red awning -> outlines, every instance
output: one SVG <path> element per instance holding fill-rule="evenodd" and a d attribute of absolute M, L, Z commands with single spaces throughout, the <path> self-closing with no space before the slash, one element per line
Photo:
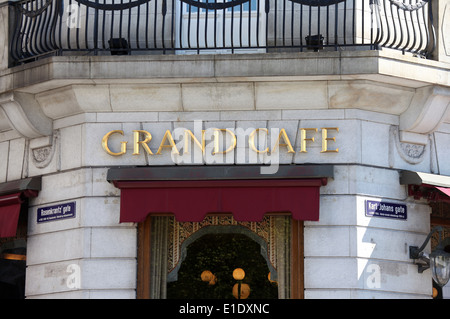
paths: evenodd
<path fill-rule="evenodd" d="M 423 198 L 431 202 L 446 202 L 450 203 L 450 188 L 443 187 L 426 184 L 417 185 L 413 185 L 409 184 L 408 187 L 408 192 L 409 196 L 413 196 L 416 200 Z"/>
<path fill-rule="evenodd" d="M 36 197 L 41 189 L 41 177 L 32 177 L 3 183 L 0 183 L 0 237 L 12 237 L 16 236 L 16 231 L 22 204 L 27 198 Z"/>
<path fill-rule="evenodd" d="M 21 195 L 23 193 L 16 193 L 14 194 L 4 195 L 0 197 L 0 237 L 11 237 L 15 236 L 22 202 Z"/>
<path fill-rule="evenodd" d="M 450 203 L 450 176 L 432 174 L 419 172 L 409 171 L 400 171 L 400 184 L 404 185 L 408 185 L 408 196 L 413 196 L 415 199 L 419 199 L 423 198 L 431 202 L 446 202 Z"/>
<path fill-rule="evenodd" d="M 294 219 L 315 221 L 319 219 L 320 186 L 327 184 L 326 178 L 318 178 L 314 179 L 232 180 L 214 180 L 150 181 L 113 181 L 115 186 L 121 189 L 121 203 L 120 222 L 142 222 L 150 214 L 172 213 L 178 221 L 186 221 L 197 222 L 202 221 L 207 213 L 231 213 L 237 221 L 260 221 L 266 213 L 283 212 L 290 212 Z"/>
<path fill-rule="evenodd" d="M 436 189 L 437 189 L 446 195 L 450 198 L 450 188 L 440 187 L 436 187 Z"/>

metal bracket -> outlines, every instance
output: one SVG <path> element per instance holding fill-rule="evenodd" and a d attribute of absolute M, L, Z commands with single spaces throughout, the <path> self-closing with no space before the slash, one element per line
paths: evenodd
<path fill-rule="evenodd" d="M 426 263 L 415 263 L 418 267 L 418 272 L 421 273 L 426 270 L 430 268 L 430 262 L 428 257 L 424 253 L 419 250 L 419 247 L 415 246 L 409 246 L 409 258 L 412 259 L 424 261 Z"/>

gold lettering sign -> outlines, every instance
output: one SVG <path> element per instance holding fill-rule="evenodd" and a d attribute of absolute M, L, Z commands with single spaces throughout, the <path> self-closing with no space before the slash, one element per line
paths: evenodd
<path fill-rule="evenodd" d="M 152 138 L 151 134 L 149 132 L 142 130 L 135 130 L 133 131 L 134 135 L 134 141 L 133 146 L 134 144 L 134 150 L 133 155 L 139 155 L 139 146 L 142 146 L 147 153 L 147 154 L 152 155 L 154 155 L 153 154 L 148 145 Z M 146 137 L 144 141 L 140 141 L 140 134 L 144 134 Z"/>
<path fill-rule="evenodd" d="M 249 136 L 249 145 L 252 150 L 259 154 L 268 153 L 269 151 L 269 147 L 262 151 L 258 150 L 255 145 L 255 137 L 256 133 L 262 130 L 262 131 L 266 132 L 267 136 L 269 134 L 268 129 L 264 128 L 258 128 L 251 132 L 251 133 Z"/>
<path fill-rule="evenodd" d="M 214 129 L 214 150 L 212 154 L 223 154 L 227 153 L 235 148 L 237 142 L 236 137 L 234 133 L 227 129 Z M 224 151 L 219 151 L 219 133 L 220 131 L 225 132 L 231 136 L 231 145 Z"/>
<path fill-rule="evenodd" d="M 169 130 L 166 130 L 166 131 L 160 145 L 156 154 L 160 155 L 163 148 L 171 148 L 172 150 L 175 154 L 179 154 L 178 150 L 175 143 L 171 133 Z M 167 140 L 169 143 L 170 144 L 165 144 L 166 142 Z"/>
<path fill-rule="evenodd" d="M 118 134 L 124 135 L 124 132 L 121 130 L 115 130 L 109 132 L 103 137 L 102 142 L 102 146 L 105 151 L 110 155 L 114 156 L 118 156 L 122 155 L 126 153 L 126 146 L 127 142 L 121 142 L 121 152 L 119 152 L 115 153 L 111 151 L 108 145 L 108 141 L 111 136 L 111 135 L 119 133 Z"/>
<path fill-rule="evenodd" d="M 273 154 L 276 150 L 277 146 L 286 146 L 288 151 L 288 153 L 295 153 L 295 152 L 288 137 L 284 128 L 282 130 L 281 128 L 279 135 L 278 133 L 278 138 L 272 150 L 272 152 Z M 285 143 L 280 143 L 281 139 L 283 139 Z"/>
<path fill-rule="evenodd" d="M 189 150 L 190 140 L 194 141 L 194 145 L 195 143 L 201 150 L 203 155 L 205 152 L 205 130 L 202 130 L 202 133 L 201 144 L 198 140 L 193 133 L 189 130 L 185 130 L 185 135 L 184 140 L 185 138 L 184 150 L 184 154 L 188 154 L 189 152 Z"/>
<path fill-rule="evenodd" d="M 335 150 L 328 150 L 328 141 L 332 141 L 335 142 L 336 140 L 336 138 L 335 137 L 329 138 L 328 135 L 328 131 L 330 130 L 334 130 L 338 132 L 339 132 L 339 128 L 335 127 L 329 127 L 327 128 L 322 128 L 322 149 L 321 153 L 332 152 L 338 152 L 338 151 L 337 147 Z"/>
<path fill-rule="evenodd" d="M 300 131 L 301 134 L 300 139 L 300 146 L 301 144 L 300 151 L 301 153 L 305 153 L 307 152 L 306 147 L 306 141 L 309 141 L 314 142 L 314 137 L 308 138 L 307 139 L 306 135 L 308 131 L 312 131 L 316 132 L 319 130 L 316 128 L 301 128 Z"/>
<path fill-rule="evenodd" d="M 170 130 L 166 130 L 157 150 L 154 154 L 148 145 L 152 140 L 152 136 L 150 132 L 143 130 L 133 130 L 133 151 L 132 155 L 140 155 L 141 148 L 149 155 L 161 155 L 163 150 L 167 148 L 171 150 L 172 154 L 179 154 L 179 150 Z M 287 153 L 296 153 L 284 128 L 280 129 L 273 129 L 271 134 L 277 134 L 277 138 L 271 151 L 268 146 L 262 150 L 258 149 L 255 143 L 256 133 L 263 132 L 267 142 L 269 134 L 268 128 L 257 128 L 250 132 L 248 139 L 249 149 L 259 154 L 266 154 L 275 153 L 277 149 L 281 151 L 281 147 L 286 147 Z M 220 129 L 214 128 L 212 131 L 212 149 L 211 154 L 225 154 L 230 152 L 236 148 L 237 142 L 236 134 L 228 129 Z M 184 129 L 184 140 L 183 155 L 189 153 L 191 143 L 200 150 L 204 155 L 206 151 L 206 130 L 201 130 L 201 141 L 190 130 Z M 339 149 L 329 145 L 332 142 L 336 142 L 336 136 L 330 136 L 330 131 L 338 133 L 339 127 L 324 127 L 320 128 L 321 134 L 321 153 L 338 153 Z M 123 141 L 119 142 L 120 152 L 115 152 L 110 149 L 109 140 L 113 135 L 117 134 L 124 135 L 123 130 L 114 130 L 105 134 L 102 139 L 102 146 L 106 153 L 112 156 L 120 156 L 126 154 L 127 150 L 127 142 Z M 318 134 L 319 128 L 300 128 L 300 143 L 299 153 L 307 153 L 308 144 L 315 144 L 315 139 L 314 135 Z M 225 141 L 221 151 L 220 137 Z"/>

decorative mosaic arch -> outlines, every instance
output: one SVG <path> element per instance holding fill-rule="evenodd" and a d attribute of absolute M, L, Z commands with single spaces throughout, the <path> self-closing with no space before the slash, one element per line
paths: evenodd
<path fill-rule="evenodd" d="M 169 227 L 168 266 L 168 274 L 167 281 L 177 281 L 178 271 L 186 255 L 188 246 L 193 242 L 202 236 L 208 234 L 233 233 L 237 233 L 246 235 L 257 242 L 261 247 L 261 253 L 265 259 L 274 280 L 276 279 L 277 267 L 275 237 L 276 232 L 274 220 L 275 216 L 265 216 L 261 222 L 238 222 L 231 216 L 208 216 L 201 222 L 177 222 L 174 218 L 170 218 Z"/>

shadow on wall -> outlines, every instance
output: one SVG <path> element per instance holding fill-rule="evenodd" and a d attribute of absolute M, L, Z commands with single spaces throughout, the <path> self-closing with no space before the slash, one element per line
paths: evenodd
<path fill-rule="evenodd" d="M 357 206 L 359 223 L 356 228 L 357 244 L 356 253 L 359 258 L 357 263 L 358 271 L 358 288 L 365 291 L 364 295 L 357 297 L 366 298 L 390 298 L 385 292 L 392 292 L 392 298 L 430 298 L 432 294 L 432 282 L 430 270 L 418 274 L 418 268 L 409 257 L 409 246 L 421 245 L 428 234 L 429 228 L 429 214 L 431 209 L 428 205 L 410 202 L 406 203 L 388 199 L 378 199 L 366 197 L 359 197 Z M 376 211 L 370 208 L 373 204 L 377 205 Z"/>

